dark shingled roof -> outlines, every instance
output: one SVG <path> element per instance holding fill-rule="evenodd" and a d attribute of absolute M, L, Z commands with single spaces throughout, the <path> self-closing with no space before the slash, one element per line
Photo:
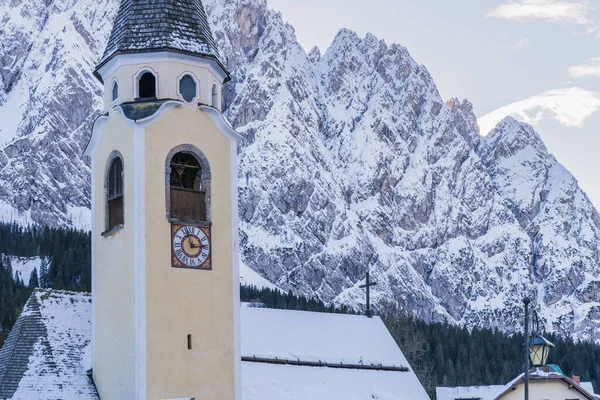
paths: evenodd
<path fill-rule="evenodd" d="M 91 296 L 87 294 L 40 289 L 36 289 L 29 299 L 0 351 L 0 399 L 17 399 L 46 400 L 73 399 L 99 400 L 96 389 L 86 370 L 91 368 Z"/>
<path fill-rule="evenodd" d="M 16 390 L 23 375 L 28 370 L 29 358 L 33 353 L 34 346 L 38 339 L 47 337 L 47 333 L 45 325 L 41 322 L 40 306 L 39 302 L 35 296 L 31 296 L 25 306 L 24 311 L 18 319 L 10 332 L 7 340 L 0 351 L 0 399 L 10 399 Z"/>
<path fill-rule="evenodd" d="M 123 54 L 169 51 L 214 59 L 228 76 L 228 72 L 219 59 L 218 49 L 210 28 L 201 0 L 121 0 L 121 4 L 115 19 L 113 28 L 104 54 L 100 61 L 96 71 L 116 55 Z"/>

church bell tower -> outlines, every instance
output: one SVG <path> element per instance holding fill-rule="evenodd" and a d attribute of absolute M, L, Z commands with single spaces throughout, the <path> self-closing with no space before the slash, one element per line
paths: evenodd
<path fill-rule="evenodd" d="M 220 60 L 201 0 L 122 0 L 106 50 L 94 73 L 104 86 L 105 114 L 96 120 L 86 153 L 92 159 L 93 378 L 102 400 L 147 400 L 188 399 L 240 400 L 239 288 L 237 206 L 237 142 L 240 137 L 223 117 L 221 110 L 222 85 L 229 80 L 229 74 Z"/>

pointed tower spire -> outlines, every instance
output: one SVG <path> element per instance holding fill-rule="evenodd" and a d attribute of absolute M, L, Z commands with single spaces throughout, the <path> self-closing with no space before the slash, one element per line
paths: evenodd
<path fill-rule="evenodd" d="M 215 63 L 218 68 L 222 69 L 226 77 L 224 82 L 229 81 L 229 74 L 219 57 L 219 53 L 201 0 L 121 0 L 121 2 L 106 49 L 95 71 L 95 76 L 102 80 L 99 70 L 117 55 L 165 52 L 172 52 L 205 58 Z"/>

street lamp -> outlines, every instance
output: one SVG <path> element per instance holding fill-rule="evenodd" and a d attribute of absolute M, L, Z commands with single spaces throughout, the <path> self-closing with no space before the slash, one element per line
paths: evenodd
<path fill-rule="evenodd" d="M 545 366 L 546 364 L 550 349 L 556 346 L 552 343 L 542 336 L 538 334 L 534 334 L 536 335 L 531 339 L 530 344 L 529 353 L 529 357 L 532 366 L 536 367 Z"/>
<path fill-rule="evenodd" d="M 525 400 L 529 400 L 529 381 L 530 365 L 534 367 L 544 367 L 546 364 L 550 349 L 555 346 L 549 341 L 539 334 L 539 322 L 537 314 L 534 309 L 533 318 L 533 325 L 530 337 L 529 324 L 529 305 L 531 301 L 528 296 L 523 299 L 525 315 L 524 332 L 525 343 L 524 384 L 524 396 Z"/>

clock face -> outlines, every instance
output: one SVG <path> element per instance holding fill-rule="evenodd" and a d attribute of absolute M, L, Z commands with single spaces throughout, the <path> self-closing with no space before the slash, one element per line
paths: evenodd
<path fill-rule="evenodd" d="M 178 267 L 204 269 L 211 269 L 211 259 L 210 228 L 206 227 L 181 225 L 172 224 L 172 267 Z"/>

